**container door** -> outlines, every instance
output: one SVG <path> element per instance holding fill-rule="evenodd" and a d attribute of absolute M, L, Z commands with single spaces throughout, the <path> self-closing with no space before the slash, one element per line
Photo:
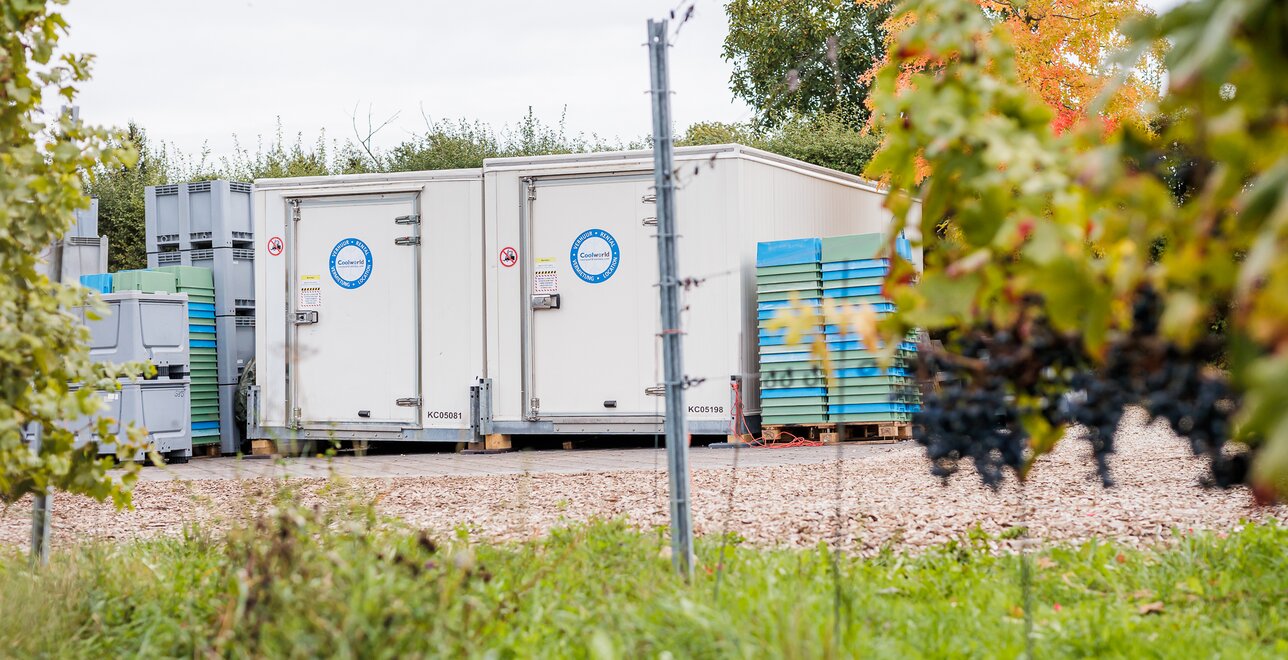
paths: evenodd
<path fill-rule="evenodd" d="M 400 428 L 418 427 L 420 418 L 419 355 L 419 250 L 418 197 L 414 194 L 385 194 L 299 200 L 293 231 L 292 317 L 287 320 L 294 324 L 293 369 L 290 375 L 296 419 L 304 426 L 395 425 Z"/>
<path fill-rule="evenodd" d="M 646 392 L 657 384 L 659 308 L 658 302 L 655 204 L 644 199 L 651 189 L 652 177 L 624 176 L 538 181 L 529 214 L 530 250 L 524 262 L 529 271 L 531 335 L 529 361 L 531 392 L 526 408 L 532 418 L 650 416 L 661 412 L 661 399 Z"/>

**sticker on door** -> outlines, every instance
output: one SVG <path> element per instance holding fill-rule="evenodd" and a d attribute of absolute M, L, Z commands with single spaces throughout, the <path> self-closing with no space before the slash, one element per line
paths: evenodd
<path fill-rule="evenodd" d="M 373 265 L 372 253 L 367 244 L 356 238 L 345 238 L 337 243 L 330 254 L 329 267 L 330 273 L 336 284 L 345 289 L 357 289 L 367 282 L 372 273 Z"/>
<path fill-rule="evenodd" d="M 611 278 L 620 265 L 620 253 L 618 244 L 615 238 L 605 230 L 594 228 L 583 232 L 573 241 L 570 253 L 570 260 L 574 274 L 587 283 L 596 284 L 604 282 Z"/>
<path fill-rule="evenodd" d="M 549 256 L 535 259 L 533 278 L 533 294 L 559 294 L 557 261 Z"/>
<path fill-rule="evenodd" d="M 321 276 L 317 275 L 301 275 L 298 288 L 299 296 L 298 307 L 303 308 L 316 308 L 321 307 Z"/>

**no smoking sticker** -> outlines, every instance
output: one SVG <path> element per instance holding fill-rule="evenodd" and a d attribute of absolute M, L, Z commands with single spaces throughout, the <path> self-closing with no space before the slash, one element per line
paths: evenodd
<path fill-rule="evenodd" d="M 507 267 L 512 267 L 518 262 L 518 252 L 512 247 L 504 247 L 499 254 L 499 260 L 502 266 Z"/>
<path fill-rule="evenodd" d="M 267 245 L 268 252 L 272 256 L 280 256 L 284 249 L 284 242 L 280 237 L 274 236 L 268 240 Z"/>

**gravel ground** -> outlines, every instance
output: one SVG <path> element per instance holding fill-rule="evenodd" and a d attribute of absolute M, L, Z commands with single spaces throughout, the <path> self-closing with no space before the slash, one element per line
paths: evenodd
<path fill-rule="evenodd" d="M 875 456 L 820 464 L 694 471 L 693 480 L 694 525 L 698 534 L 737 533 L 753 544 L 805 547 L 840 537 L 845 547 L 871 553 L 885 545 L 915 548 L 946 542 L 978 525 L 992 534 L 1020 525 L 1045 541 L 1076 541 L 1093 537 L 1114 539 L 1134 545 L 1148 545 L 1169 539 L 1174 531 L 1227 530 L 1243 520 L 1285 519 L 1288 506 L 1254 507 L 1247 490 L 1208 490 L 1198 485 L 1207 465 L 1189 454 L 1188 447 L 1161 424 L 1146 426 L 1143 413 L 1129 410 L 1117 440 L 1119 452 L 1112 462 L 1116 487 L 1106 490 L 1099 484 L 1087 444 L 1074 438 L 1037 463 L 1023 494 L 1013 484 L 994 492 L 983 487 L 969 467 L 945 484 L 930 475 L 922 449 L 908 441 Z M 374 500 L 380 511 L 444 535 L 464 524 L 484 539 L 505 540 L 528 538 L 556 525 L 598 517 L 625 517 L 643 528 L 667 524 L 666 476 L 650 470 L 607 473 L 365 479 L 349 479 L 339 487 L 355 489 Z M 124 540 L 161 534 L 177 534 L 193 524 L 217 530 L 262 508 L 264 500 L 279 484 L 263 479 L 248 481 L 151 482 L 136 486 L 135 510 L 116 513 L 110 505 L 71 495 L 57 497 L 53 525 L 56 546 L 89 539 Z M 29 503 L 19 503 L 0 513 L 0 544 L 25 547 L 29 539 Z M 327 497 L 323 489 L 336 486 L 320 479 L 292 479 L 302 499 L 311 503 Z"/>

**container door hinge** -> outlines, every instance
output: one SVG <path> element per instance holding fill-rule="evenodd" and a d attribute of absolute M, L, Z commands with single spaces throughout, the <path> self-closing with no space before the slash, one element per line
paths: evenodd
<path fill-rule="evenodd" d="M 395 238 L 395 244 L 402 246 L 419 246 L 421 243 L 420 237 L 416 236 L 407 236 L 403 237 Z"/>
<path fill-rule="evenodd" d="M 406 398 L 400 398 L 396 400 L 396 405 L 402 407 L 418 407 L 422 405 L 422 397 L 408 397 Z"/>
<path fill-rule="evenodd" d="M 656 193 L 648 193 L 643 195 L 641 199 L 641 203 L 656 203 Z"/>
<path fill-rule="evenodd" d="M 650 216 L 652 217 L 647 217 L 642 220 L 642 225 L 645 226 L 654 226 L 654 227 L 658 225 L 658 219 L 654 216 Z"/>
<path fill-rule="evenodd" d="M 540 408 L 540 401 L 538 397 L 534 397 L 530 399 L 531 416 L 535 419 L 538 416 Z"/>
<path fill-rule="evenodd" d="M 395 223 L 401 225 L 416 225 L 420 224 L 420 218 L 419 214 L 411 214 L 409 215 L 399 216 L 395 218 Z"/>
<path fill-rule="evenodd" d="M 301 216 L 300 202 L 297 198 L 290 201 L 290 205 L 292 208 L 292 220 L 296 222 L 300 222 Z"/>
<path fill-rule="evenodd" d="M 644 389 L 645 394 L 651 396 L 665 396 L 665 385 L 655 385 L 657 386 L 648 387 Z"/>
<path fill-rule="evenodd" d="M 525 178 L 524 181 L 526 185 L 527 198 L 529 202 L 535 201 L 537 194 L 537 189 L 534 178 Z"/>

